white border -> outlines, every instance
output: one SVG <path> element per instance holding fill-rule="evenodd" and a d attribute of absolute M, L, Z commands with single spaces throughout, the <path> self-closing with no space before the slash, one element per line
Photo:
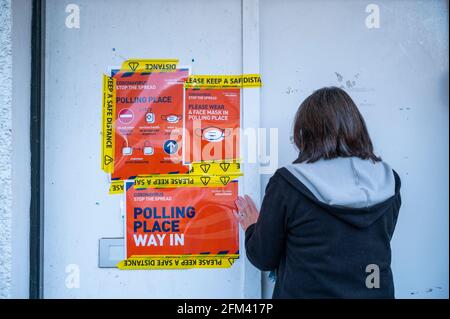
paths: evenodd
<path fill-rule="evenodd" d="M 260 61 L 259 4 L 259 0 L 242 0 L 242 74 L 260 74 Z M 261 272 L 253 266 L 245 256 L 245 240 L 240 240 L 240 255 L 245 257 L 243 259 L 242 274 L 242 298 L 261 298 L 262 294 L 261 285 L 262 281 Z M 242 101 L 241 106 L 242 110 L 241 115 L 241 120 L 242 128 L 260 128 L 260 88 L 250 88 L 248 89 L 243 89 L 241 96 Z M 240 194 L 247 194 L 253 198 L 258 205 L 261 198 L 261 182 L 258 163 L 253 163 L 249 164 L 244 162 L 243 167 L 244 175 L 240 183 Z M 241 158 L 245 149 L 243 135 L 242 133 L 241 140 Z M 245 233 L 241 230 L 241 238 L 245 239 Z M 256 281 L 260 285 L 255 285 Z"/>

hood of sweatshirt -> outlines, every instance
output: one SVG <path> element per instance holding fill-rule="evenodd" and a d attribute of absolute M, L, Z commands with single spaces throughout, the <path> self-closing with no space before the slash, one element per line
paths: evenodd
<path fill-rule="evenodd" d="M 387 211 L 393 203 L 393 200 L 399 191 L 399 179 L 389 165 L 384 162 L 375 162 L 354 157 L 348 158 L 337 158 L 329 160 L 322 160 L 312 163 L 297 163 L 286 166 L 289 175 L 287 179 L 301 192 L 324 207 L 329 212 L 338 218 L 357 227 L 363 228 L 369 226 Z"/>

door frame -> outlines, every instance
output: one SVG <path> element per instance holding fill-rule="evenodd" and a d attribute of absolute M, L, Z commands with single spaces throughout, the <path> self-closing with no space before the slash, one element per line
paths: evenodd
<path fill-rule="evenodd" d="M 31 171 L 30 177 L 31 189 L 30 214 L 30 225 L 29 236 L 30 240 L 29 279 L 29 299 L 38 299 L 43 297 L 43 267 L 44 263 L 43 259 L 44 239 L 43 226 L 44 210 L 43 212 L 44 196 L 44 113 L 45 108 L 44 101 L 45 96 L 44 92 L 45 86 L 45 0 L 33 0 L 32 6 L 31 43 L 31 84 L 30 107 L 30 137 Z"/>

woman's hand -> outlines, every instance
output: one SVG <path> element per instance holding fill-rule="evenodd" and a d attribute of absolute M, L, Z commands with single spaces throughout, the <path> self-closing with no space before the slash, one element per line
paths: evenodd
<path fill-rule="evenodd" d="M 235 201 L 238 211 L 233 211 L 240 224 L 245 232 L 249 226 L 257 222 L 259 214 L 259 212 L 254 203 L 252 199 L 247 195 L 243 197 L 238 195 L 238 199 Z"/>

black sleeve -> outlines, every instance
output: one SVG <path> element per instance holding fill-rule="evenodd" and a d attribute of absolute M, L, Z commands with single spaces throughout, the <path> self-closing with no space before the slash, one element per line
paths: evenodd
<path fill-rule="evenodd" d="M 397 223 L 399 212 L 401 205 L 402 204 L 400 191 L 401 185 L 401 181 L 400 177 L 396 171 L 394 170 L 393 170 L 395 181 L 395 190 L 396 196 L 395 201 L 396 209 L 395 207 L 394 226 L 394 230 Z"/>
<path fill-rule="evenodd" d="M 245 234 L 245 244 L 247 257 L 254 266 L 263 271 L 273 270 L 278 267 L 282 255 L 284 251 L 285 244 L 286 230 L 285 224 L 287 210 L 286 207 L 286 202 L 284 198 L 283 189 L 276 180 L 277 177 L 272 177 L 267 185 L 261 208 L 259 217 L 256 223 L 248 227 Z"/>

